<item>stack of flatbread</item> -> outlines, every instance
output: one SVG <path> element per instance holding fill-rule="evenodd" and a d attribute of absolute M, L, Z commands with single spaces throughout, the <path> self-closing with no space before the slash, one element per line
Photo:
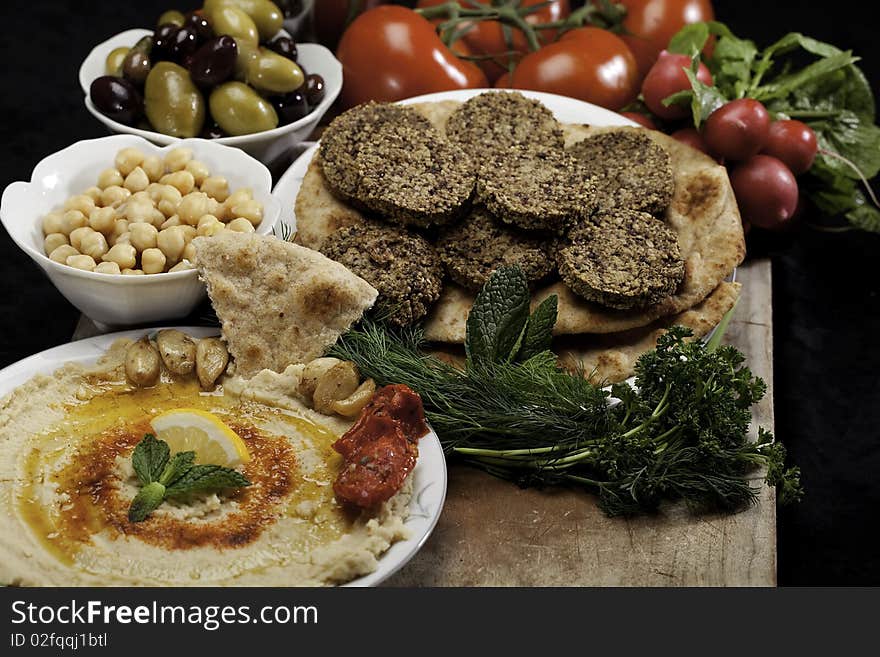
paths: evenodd
<path fill-rule="evenodd" d="M 552 294 L 557 295 L 559 309 L 555 348 L 564 364 L 581 367 L 597 381 L 620 381 L 631 375 L 638 356 L 654 347 L 659 336 L 671 325 L 683 325 L 692 328 L 696 337 L 706 335 L 734 305 L 740 292 L 740 285 L 730 280 L 735 268 L 744 258 L 745 248 L 741 220 L 725 168 L 704 154 L 657 131 L 645 131 L 670 154 L 675 182 L 673 197 L 664 217 L 667 225 L 676 233 L 685 267 L 685 277 L 675 294 L 645 308 L 625 311 L 608 308 L 579 298 L 561 282 L 534 290 L 533 307 Z M 361 211 L 342 201 L 331 192 L 323 173 L 320 155 L 316 154 L 309 167 L 296 202 L 297 242 L 313 249 L 319 249 L 326 238 L 342 227 L 364 223 L 365 217 Z M 424 324 L 428 340 L 454 347 L 464 342 L 467 315 L 474 301 L 474 294 L 446 280 L 440 297 Z M 441 131 L 460 103 L 452 101 L 416 105 L 412 106 Z M 593 127 L 569 124 L 563 126 L 566 147 L 598 132 L 613 130 L 637 130 L 633 128 Z"/>

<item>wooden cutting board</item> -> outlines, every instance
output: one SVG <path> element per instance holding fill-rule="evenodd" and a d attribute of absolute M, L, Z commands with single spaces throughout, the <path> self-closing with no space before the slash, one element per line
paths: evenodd
<path fill-rule="evenodd" d="M 447 500 L 437 527 L 420 552 L 386 584 L 392 586 L 765 586 L 776 584 L 776 519 L 774 491 L 763 486 L 757 505 L 736 515 L 693 515 L 681 506 L 671 506 L 655 516 L 630 519 L 609 519 L 599 511 L 591 494 L 570 490 L 524 490 L 466 466 L 450 466 Z M 744 353 L 752 370 L 768 383 L 768 394 L 754 412 L 755 424 L 773 430 L 771 273 L 770 260 L 750 262 L 739 269 L 736 277 L 743 285 L 743 292 L 725 339 Z M 83 317 L 73 339 L 85 338 L 108 330 Z"/>
<path fill-rule="evenodd" d="M 736 515 L 693 515 L 680 505 L 668 507 L 656 516 L 614 520 L 604 516 L 589 493 L 567 490 L 523 490 L 464 465 L 450 466 L 447 500 L 436 529 L 418 554 L 386 584 L 392 586 L 764 586 L 776 584 L 776 513 L 774 491 L 763 486 L 757 505 Z M 737 278 L 743 285 L 743 293 L 725 339 L 746 354 L 750 368 L 768 383 L 768 394 L 754 410 L 754 424 L 773 430 L 771 272 L 769 260 L 750 262 L 738 270 Z"/>

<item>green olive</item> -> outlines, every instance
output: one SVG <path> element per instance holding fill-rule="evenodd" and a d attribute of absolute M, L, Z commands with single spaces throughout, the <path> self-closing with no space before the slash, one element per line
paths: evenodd
<path fill-rule="evenodd" d="M 182 28 L 185 22 L 185 17 L 182 12 L 175 10 L 169 10 L 161 14 L 157 22 L 157 26 L 160 26 L 164 24 L 172 24 Z"/>
<path fill-rule="evenodd" d="M 232 81 L 223 84 L 215 88 L 211 94 L 209 100 L 210 112 L 217 124 L 227 133 L 234 136 L 254 133 L 275 128 L 278 124 L 278 117 L 272 105 L 258 94 L 250 87 L 242 82 Z"/>
<path fill-rule="evenodd" d="M 285 94 L 297 89 L 304 83 L 304 74 L 298 65 L 292 61 L 266 48 L 259 48 L 259 56 L 250 61 L 247 70 L 247 82 L 261 92 L 272 94 Z"/>
<path fill-rule="evenodd" d="M 144 98 L 145 114 L 155 130 L 167 135 L 184 138 L 197 136 L 201 133 L 205 120 L 205 100 L 191 79 L 186 69 L 171 62 L 161 61 L 153 67 L 146 79 Z"/>
<path fill-rule="evenodd" d="M 151 69 L 151 62 L 150 55 L 153 44 L 153 38 L 151 34 L 140 39 L 128 53 L 124 59 L 122 65 L 122 73 L 125 78 L 139 86 L 144 83 Z"/>
<path fill-rule="evenodd" d="M 255 47 L 259 41 L 259 34 L 253 20 L 241 9 L 221 2 L 211 6 L 210 10 L 206 7 L 205 13 L 210 22 L 216 36 L 229 35 L 237 39 L 252 43 Z"/>
<path fill-rule="evenodd" d="M 258 29 L 260 41 L 264 43 L 276 35 L 283 25 L 283 13 L 275 3 L 268 0 L 206 0 L 205 5 L 206 12 L 211 7 L 215 7 L 223 4 L 236 6 L 244 11 L 253 21 Z"/>
<path fill-rule="evenodd" d="M 234 78 L 240 81 L 247 82 L 250 69 L 255 65 L 254 61 L 260 57 L 260 48 L 255 44 L 249 41 L 239 38 L 235 38 L 238 53 L 236 59 L 234 73 Z"/>
<path fill-rule="evenodd" d="M 131 49 L 127 47 L 118 47 L 111 51 L 108 55 L 105 61 L 105 73 L 112 76 L 121 77 L 122 73 L 122 64 L 126 56 Z"/>

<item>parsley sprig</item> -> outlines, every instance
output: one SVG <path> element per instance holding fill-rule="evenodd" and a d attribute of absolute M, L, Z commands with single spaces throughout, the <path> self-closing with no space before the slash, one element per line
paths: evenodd
<path fill-rule="evenodd" d="M 522 485 L 568 484 L 597 491 L 602 509 L 610 515 L 627 515 L 655 511 L 664 500 L 683 500 L 696 510 L 738 510 L 756 501 L 752 472 L 765 467 L 764 481 L 776 487 L 780 503 L 800 499 L 799 469 L 785 467 L 785 448 L 767 431 L 759 428 L 757 441 L 749 441 L 750 408 L 764 396 L 766 385 L 745 366 L 742 354 L 732 347 L 692 340 L 689 328 L 673 327 L 637 362 L 635 387 L 620 383 L 607 390 L 560 368 L 550 348 L 550 331 L 556 320 L 555 298 L 529 314 L 527 283 L 519 270 L 510 267 L 495 272 L 477 298 L 467 322 L 467 364 L 461 369 L 426 354 L 420 329 L 395 330 L 371 320 L 345 334 L 331 354 L 355 362 L 361 371 L 381 384 L 405 383 L 421 394 L 428 417 L 448 454 Z M 611 394 L 621 402 L 609 404 Z"/>
<path fill-rule="evenodd" d="M 169 446 L 165 441 L 159 440 L 152 434 L 146 434 L 134 449 L 132 456 L 132 464 L 142 487 L 131 503 L 128 514 L 129 522 L 142 522 L 167 498 L 181 497 L 199 492 L 249 486 L 251 482 L 241 473 L 233 469 L 217 465 L 194 465 L 195 451 L 178 452 L 171 456 Z"/>

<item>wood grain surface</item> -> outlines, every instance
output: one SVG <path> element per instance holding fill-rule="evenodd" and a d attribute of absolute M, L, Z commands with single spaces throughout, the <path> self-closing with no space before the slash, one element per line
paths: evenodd
<path fill-rule="evenodd" d="M 776 584 L 776 513 L 774 492 L 763 485 L 757 505 L 735 515 L 694 515 L 681 505 L 671 505 L 655 516 L 630 519 L 609 519 L 599 510 L 592 495 L 574 490 L 524 490 L 468 467 L 450 466 L 446 505 L 435 530 L 419 553 L 386 584 L 392 586 L 768 586 Z M 773 430 L 772 375 L 771 271 L 769 260 L 750 262 L 737 271 L 744 290 L 725 340 L 744 352 L 753 371 L 769 384 L 768 394 L 754 410 L 753 435 L 757 424 Z"/>

